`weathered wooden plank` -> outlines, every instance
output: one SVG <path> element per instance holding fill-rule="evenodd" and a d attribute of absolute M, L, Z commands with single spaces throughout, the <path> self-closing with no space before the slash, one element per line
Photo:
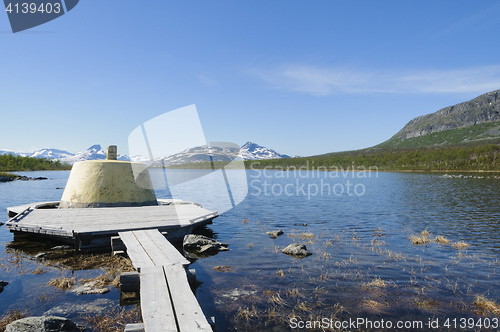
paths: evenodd
<path fill-rule="evenodd" d="M 142 246 L 149 255 L 156 266 L 179 264 L 185 266 L 190 264 L 190 262 L 182 256 L 172 244 L 157 230 L 133 231 L 136 237 L 141 243 Z"/>
<path fill-rule="evenodd" d="M 164 273 L 162 267 L 144 266 L 141 271 L 140 275 L 141 283 L 141 309 L 145 330 L 153 332 L 156 331 L 164 331 L 171 332 L 178 331 L 169 291 Z"/>
<path fill-rule="evenodd" d="M 150 257 L 144 250 L 140 243 L 132 232 L 119 232 L 119 235 L 122 240 L 127 248 L 127 253 L 132 261 L 134 267 L 142 272 L 142 267 L 149 266 L 155 266 L 152 260 Z"/>
<path fill-rule="evenodd" d="M 20 226 L 33 227 L 39 227 L 43 229 L 56 229 L 68 232 L 76 232 L 80 234 L 102 232 L 114 232 L 137 229 L 143 229 L 179 227 L 188 226 L 193 220 L 197 223 L 202 223 L 217 216 L 217 215 L 196 205 L 188 204 L 181 205 L 171 205 L 147 207 L 98 208 L 94 209 L 36 209 L 16 224 Z M 191 221 L 187 224 L 182 223 L 177 216 L 180 210 L 183 218 L 187 216 Z M 7 227 L 14 227 L 14 223 L 9 223 Z"/>
<path fill-rule="evenodd" d="M 136 323 L 132 324 L 127 324 L 125 327 L 124 332 L 145 332 L 144 328 L 144 324 L 140 323 Z"/>
<path fill-rule="evenodd" d="M 192 332 L 196 331 L 211 332 L 213 331 L 205 316 L 200 306 L 190 288 L 184 268 L 178 265 L 174 265 L 172 266 L 164 266 L 163 268 L 168 282 L 170 293 L 175 311 L 177 320 L 179 327 L 179 331 L 184 332 Z"/>

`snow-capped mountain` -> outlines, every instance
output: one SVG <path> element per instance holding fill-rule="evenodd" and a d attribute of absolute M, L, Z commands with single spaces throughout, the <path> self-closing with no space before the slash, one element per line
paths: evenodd
<path fill-rule="evenodd" d="M 235 159 L 246 160 L 279 159 L 277 158 L 290 158 L 288 155 L 280 154 L 273 150 L 252 142 L 248 142 L 240 148 L 234 147 L 210 147 L 204 146 L 187 149 L 179 153 L 161 158 L 156 159 L 153 164 L 155 166 L 167 166 L 191 163 L 213 161 L 230 161 Z M 67 151 L 56 149 L 47 148 L 38 150 L 32 153 L 17 153 L 13 151 L 5 150 L 0 150 L 0 155 L 9 154 L 39 158 L 46 158 L 60 161 L 71 165 L 78 161 L 106 159 L 106 153 L 100 145 L 93 145 L 84 151 L 73 154 Z M 150 160 L 148 156 L 137 155 L 130 157 L 118 154 L 118 160 L 148 163 Z"/>
<path fill-rule="evenodd" d="M 269 159 L 290 158 L 288 155 L 280 154 L 275 151 L 252 142 L 248 142 L 240 148 L 234 147 L 218 147 L 214 146 L 210 147 L 204 146 L 187 149 L 179 153 L 154 160 L 154 166 L 169 166 L 190 163 L 214 161 L 231 161 L 236 159 L 243 160 L 256 160 Z"/>
<path fill-rule="evenodd" d="M 163 157 L 164 158 L 158 158 L 153 164 L 158 167 L 184 164 L 191 163 L 215 161 L 231 161 L 239 157 L 239 147 L 218 147 L 214 146 L 210 147 L 206 146 L 198 146 L 200 147 L 189 148 L 179 153 Z"/>
<path fill-rule="evenodd" d="M 290 158 L 290 156 L 284 154 L 280 154 L 273 150 L 257 144 L 252 142 L 247 142 L 241 147 L 240 151 L 240 155 L 243 159 L 248 160 L 254 160 L 273 159 Z"/>
<path fill-rule="evenodd" d="M 65 157 L 59 158 L 54 158 L 64 163 L 72 164 L 79 161 L 92 160 L 101 160 L 106 159 L 106 153 L 100 145 L 93 145 L 84 151 L 75 153 Z M 118 160 L 130 161 L 129 156 L 119 154 L 118 156 Z"/>
<path fill-rule="evenodd" d="M 33 154 L 28 154 L 29 157 L 40 158 L 54 159 L 58 159 L 58 160 L 72 156 L 73 156 L 73 154 L 67 151 L 55 149 L 50 149 L 46 148 L 44 149 L 38 150 L 32 153 Z"/>
<path fill-rule="evenodd" d="M 15 156 L 19 155 L 19 153 L 9 150 L 0 150 L 0 155 L 4 155 L 11 154 Z"/>

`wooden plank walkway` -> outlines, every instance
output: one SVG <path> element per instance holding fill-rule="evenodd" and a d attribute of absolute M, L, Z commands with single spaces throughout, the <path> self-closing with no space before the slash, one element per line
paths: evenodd
<path fill-rule="evenodd" d="M 133 264 L 140 273 L 141 308 L 145 332 L 152 331 L 192 332 L 199 331 L 205 332 L 213 331 L 189 286 L 185 268 L 189 263 L 158 230 L 142 230 L 141 231 L 119 232 L 119 236 L 126 248 L 127 253 Z"/>
<path fill-rule="evenodd" d="M 6 221 L 6 227 L 10 230 L 16 232 L 32 233 L 52 236 L 67 242 L 76 243 L 79 248 L 85 246 L 84 242 L 95 242 L 94 247 L 103 246 L 97 237 L 107 237 L 116 235 L 120 232 L 149 229 L 156 229 L 166 232 L 173 236 L 177 234 L 181 236 L 192 231 L 193 228 L 209 223 L 218 216 L 217 212 L 209 211 L 196 204 L 176 204 L 136 207 L 121 207 L 74 209 L 40 208 L 35 208 L 21 218 Z M 8 208 L 9 214 L 20 213 L 30 207 L 44 206 L 43 203 L 52 206 L 58 202 L 41 202 L 16 207 Z M 105 240 L 105 245 L 109 245 L 109 241 Z M 90 248 L 93 244 L 85 244 Z"/>
<path fill-rule="evenodd" d="M 184 267 L 189 265 L 191 263 L 180 254 L 174 246 L 157 230 L 147 230 L 143 231 L 118 232 L 120 237 L 127 249 L 127 253 L 136 269 L 140 271 L 143 266 L 163 266 L 180 265 Z"/>

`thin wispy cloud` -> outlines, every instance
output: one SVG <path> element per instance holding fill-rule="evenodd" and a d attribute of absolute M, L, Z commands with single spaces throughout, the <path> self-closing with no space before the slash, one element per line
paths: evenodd
<path fill-rule="evenodd" d="M 253 70 L 251 74 L 265 82 L 269 88 L 299 92 L 317 96 L 324 96 L 342 93 L 380 93 L 405 94 L 419 93 L 432 94 L 467 93 L 482 93 L 500 88 L 500 65 L 478 67 L 474 68 L 446 69 L 408 70 L 403 71 L 395 70 L 364 70 L 349 68 L 338 68 L 296 65 L 288 65 L 276 69 L 260 70 Z"/>
<path fill-rule="evenodd" d="M 450 25 L 444 29 L 438 32 L 436 36 L 441 37 L 447 36 L 451 34 L 464 32 L 465 31 L 473 31 L 478 32 L 483 30 L 487 30 L 499 22 L 500 18 L 500 3 L 493 3 L 495 4 L 486 9 L 479 12 L 473 13 L 469 16 Z"/>

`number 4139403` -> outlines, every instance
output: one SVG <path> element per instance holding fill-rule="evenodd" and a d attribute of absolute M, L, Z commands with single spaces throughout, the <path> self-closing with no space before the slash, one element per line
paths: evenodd
<path fill-rule="evenodd" d="M 27 14 L 43 13 L 50 14 L 59 14 L 61 11 L 61 3 L 43 3 L 38 4 L 33 2 L 30 3 L 14 3 L 16 4 L 9 3 L 6 8 L 6 11 L 10 14 L 14 13 L 15 14 L 20 14 L 18 13 Z"/>

